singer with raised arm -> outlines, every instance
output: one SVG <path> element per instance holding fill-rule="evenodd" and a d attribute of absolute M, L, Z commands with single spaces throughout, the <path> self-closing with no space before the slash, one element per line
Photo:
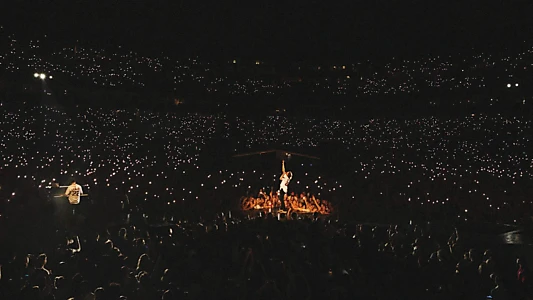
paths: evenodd
<path fill-rule="evenodd" d="M 293 176 L 292 172 L 290 171 L 286 171 L 285 167 L 284 160 L 282 160 L 282 173 L 280 177 L 280 186 L 278 191 L 279 193 L 281 205 L 281 210 L 284 211 L 286 210 L 285 205 L 285 198 L 288 193 L 288 186 Z"/>

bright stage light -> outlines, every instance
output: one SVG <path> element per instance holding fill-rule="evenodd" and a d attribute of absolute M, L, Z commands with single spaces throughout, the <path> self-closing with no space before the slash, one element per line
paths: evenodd
<path fill-rule="evenodd" d="M 39 75 L 40 79 L 44 80 L 45 78 L 46 80 L 46 75 L 45 74 L 41 74 Z"/>
<path fill-rule="evenodd" d="M 39 74 L 38 73 L 34 73 L 34 77 L 37 78 L 39 77 Z"/>

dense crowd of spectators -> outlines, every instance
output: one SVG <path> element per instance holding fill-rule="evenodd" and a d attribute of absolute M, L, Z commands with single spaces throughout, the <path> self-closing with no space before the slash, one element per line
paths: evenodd
<path fill-rule="evenodd" d="M 527 85 L 533 65 L 533 47 L 499 56 L 486 53 L 470 56 L 461 55 L 449 56 L 427 56 L 416 60 L 393 58 L 383 63 L 373 63 L 369 61 L 349 62 L 334 64 L 296 64 L 280 67 L 267 62 L 235 59 L 223 62 L 213 62 L 197 57 L 179 60 L 163 55 L 156 57 L 148 57 L 120 47 L 115 49 L 96 49 L 86 45 L 73 44 L 59 49 L 48 44 L 46 36 L 39 40 L 24 41 L 0 27 L 0 44 L 4 45 L 0 50 L 0 68 L 9 74 L 25 72 L 30 76 L 35 72 L 43 72 L 65 82 L 75 82 L 110 88 L 173 87 L 175 92 L 185 94 L 193 91 L 197 94 L 230 95 L 281 96 L 295 89 L 299 94 L 306 90 L 309 94 L 332 95 L 347 95 L 355 97 L 405 95 L 417 94 L 423 91 L 437 91 L 442 94 L 454 91 L 518 88 Z"/>
<path fill-rule="evenodd" d="M 6 299 L 218 299 L 343 299 L 363 298 L 368 299 L 412 298 L 423 299 L 486 299 L 489 294 L 495 299 L 526 299 L 531 294 L 529 272 L 522 262 L 518 261 L 513 280 L 504 281 L 505 265 L 513 262 L 500 261 L 490 250 L 469 248 L 468 241 L 453 229 L 448 232 L 449 236 L 419 226 L 383 227 L 340 223 L 309 218 L 282 222 L 270 216 L 256 219 L 221 218 L 205 223 L 180 222 L 169 227 L 149 229 L 129 224 L 99 232 L 84 229 L 79 232 L 83 239 L 72 238 L 57 242 L 56 247 L 43 253 L 27 254 L 20 251 L 2 265 L 1 291 Z"/>
<path fill-rule="evenodd" d="M 7 299 L 131 299 L 294 298 L 316 299 L 327 297 L 338 299 L 443 298 L 462 299 L 525 299 L 532 294 L 526 254 L 515 265 L 516 255 L 527 253 L 527 247 L 516 250 L 477 242 L 465 228 L 480 222 L 507 223 L 512 227 L 529 225 L 532 215 L 531 186 L 531 120 L 517 117 L 475 115 L 454 119 L 421 118 L 409 120 L 377 119 L 355 121 L 274 116 L 247 120 L 223 115 L 179 114 L 73 108 L 65 111 L 56 108 L 1 104 L 0 109 L 0 236 L 1 243 L 0 294 Z M 296 147 L 304 152 L 321 149 L 321 161 L 292 158 L 286 165 L 294 174 L 289 190 L 329 201 L 339 209 L 327 218 L 290 216 L 287 221 L 274 215 L 257 216 L 238 213 L 241 196 L 256 195 L 259 189 L 272 190 L 279 186 L 279 161 L 251 157 L 246 160 L 231 159 L 231 155 L 275 144 Z M 64 198 L 53 197 L 64 192 L 52 187 L 55 181 L 66 185 L 71 178 L 77 179 L 89 195 L 74 212 Z"/>
<path fill-rule="evenodd" d="M 318 199 L 314 195 L 303 193 L 298 194 L 291 192 L 290 194 L 283 196 L 284 204 L 288 209 L 289 216 L 291 212 L 312 213 L 318 213 L 322 215 L 330 215 L 333 211 L 333 207 L 329 201 Z M 260 190 L 257 195 L 247 196 L 241 197 L 241 208 L 244 210 L 248 210 L 267 211 L 272 212 L 272 210 L 281 207 L 281 196 L 272 189 L 269 194 L 261 189 Z"/>

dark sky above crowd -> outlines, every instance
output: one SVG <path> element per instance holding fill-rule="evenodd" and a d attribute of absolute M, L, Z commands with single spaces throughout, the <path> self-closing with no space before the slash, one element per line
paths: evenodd
<path fill-rule="evenodd" d="M 350 59 L 364 57 L 383 56 L 465 51 L 474 47 L 478 49 L 513 47 L 531 39 L 533 20 L 529 14 L 533 11 L 533 2 L 526 0 L 497 1 L 493 0 L 475 1 L 391 0 L 371 1 L 349 0 L 322 1 L 314 0 L 266 1 L 177 0 L 173 1 L 148 0 L 70 1 L 20 0 L 3 3 L 0 9 L 0 21 L 4 26 L 22 34 L 47 34 L 50 39 L 65 42 L 77 39 L 98 44 L 120 44 L 149 52 L 163 51 L 167 54 L 184 55 L 198 54 L 203 56 L 238 57 L 254 59 L 307 60 L 345 58 Z"/>

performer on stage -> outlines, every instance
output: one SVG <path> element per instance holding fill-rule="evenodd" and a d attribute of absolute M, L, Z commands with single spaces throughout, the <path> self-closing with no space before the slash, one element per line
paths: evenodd
<path fill-rule="evenodd" d="M 65 193 L 65 196 L 67 196 L 70 204 L 77 205 L 79 204 L 81 199 L 81 195 L 83 194 L 83 191 L 81 186 L 77 184 L 75 180 L 74 179 L 68 187 Z"/>
<path fill-rule="evenodd" d="M 74 205 L 72 211 L 72 222 L 75 223 L 76 221 L 76 208 L 80 203 L 81 197 L 83 193 L 82 187 L 81 186 L 77 184 L 75 180 L 72 180 L 71 184 L 67 187 L 65 194 L 68 198 L 70 205 Z"/>
<path fill-rule="evenodd" d="M 292 172 L 290 171 L 286 171 L 285 169 L 284 160 L 282 160 L 282 173 L 280 177 L 281 183 L 280 181 L 280 186 L 279 190 L 281 205 L 281 210 L 285 211 L 285 197 L 288 193 L 288 186 L 293 176 Z"/>

